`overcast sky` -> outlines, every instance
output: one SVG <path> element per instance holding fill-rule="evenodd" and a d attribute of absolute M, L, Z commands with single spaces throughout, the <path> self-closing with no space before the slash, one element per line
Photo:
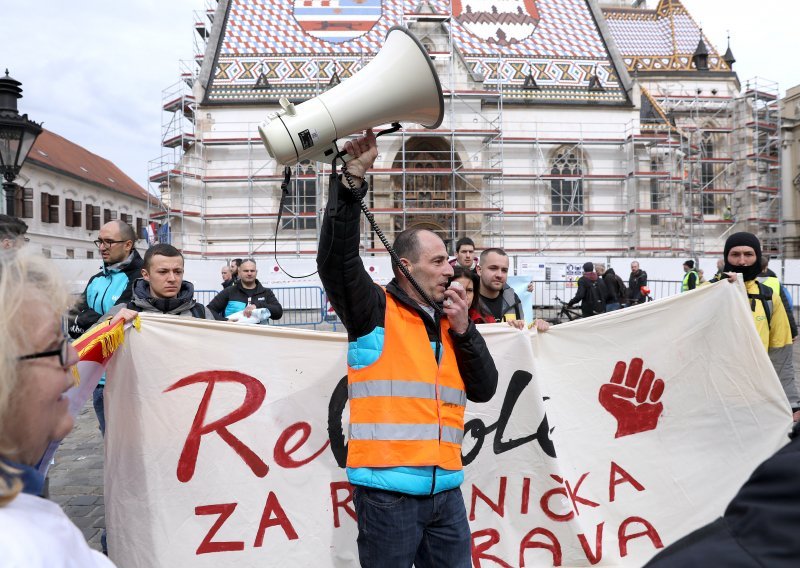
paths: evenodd
<path fill-rule="evenodd" d="M 131 2 L 44 0 L 0 0 L 3 28 L 0 38 L 0 66 L 8 68 L 12 77 L 22 82 L 24 92 L 19 109 L 52 131 L 113 162 L 137 182 L 147 187 L 148 162 L 160 155 L 162 90 L 179 80 L 179 59 L 190 60 L 193 56 L 194 12 L 204 10 L 203 0 L 137 0 Z M 708 38 L 722 54 L 726 50 L 726 31 L 730 29 L 732 49 L 737 60 L 735 67 L 742 81 L 756 76 L 779 82 L 781 92 L 800 83 L 800 67 L 794 61 L 796 39 L 793 30 L 800 14 L 800 2 L 792 0 L 682 0 L 686 7 L 703 27 Z M 651 8 L 657 0 L 649 0 Z"/>

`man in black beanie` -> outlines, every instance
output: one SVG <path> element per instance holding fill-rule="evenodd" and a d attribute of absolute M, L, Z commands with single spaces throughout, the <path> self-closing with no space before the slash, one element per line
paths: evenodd
<path fill-rule="evenodd" d="M 699 282 L 698 274 L 694 267 L 694 261 L 690 259 L 683 263 L 684 277 L 682 283 L 681 292 L 686 292 L 692 290 L 694 290 Z"/>
<path fill-rule="evenodd" d="M 744 281 L 757 331 L 765 348 L 770 356 L 774 367 L 778 361 L 785 360 L 787 350 L 792 351 L 792 340 L 791 331 L 786 310 L 779 294 L 774 294 L 771 288 L 757 280 L 762 267 L 762 254 L 759 240 L 754 234 L 746 232 L 732 234 L 726 241 L 724 251 L 725 264 L 721 272 L 734 282 L 740 274 Z M 793 408 L 795 420 L 800 419 L 800 408 Z M 780 377 L 781 371 L 776 366 L 776 372 Z"/>

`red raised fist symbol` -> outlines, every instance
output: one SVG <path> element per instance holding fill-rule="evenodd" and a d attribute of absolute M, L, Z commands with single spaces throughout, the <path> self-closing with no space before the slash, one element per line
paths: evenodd
<path fill-rule="evenodd" d="M 643 361 L 639 358 L 633 358 L 627 368 L 627 375 L 625 375 L 626 365 L 623 361 L 617 362 L 612 376 L 609 383 L 602 385 L 599 391 L 599 401 L 603 407 L 617 419 L 617 427 L 615 438 L 655 429 L 657 425 L 658 419 L 663 410 L 663 404 L 659 401 L 664 391 L 664 383 L 662 379 L 656 379 L 654 371 L 647 369 L 642 373 Z"/>

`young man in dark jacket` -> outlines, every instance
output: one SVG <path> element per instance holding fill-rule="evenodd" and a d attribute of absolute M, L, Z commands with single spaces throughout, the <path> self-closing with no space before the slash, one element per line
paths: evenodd
<path fill-rule="evenodd" d="M 606 306 L 606 311 L 612 311 L 620 309 L 626 300 L 626 289 L 623 281 L 615 272 L 613 268 L 609 268 L 602 273 L 602 280 L 608 292 L 608 298 Z"/>
<path fill-rule="evenodd" d="M 244 318 L 249 318 L 255 309 L 266 308 L 269 312 L 260 323 L 265 323 L 267 318 L 277 320 L 282 317 L 282 307 L 271 290 L 263 286 L 257 279 L 257 269 L 255 260 L 251 259 L 243 260 L 238 269 L 238 278 L 235 284 L 222 290 L 209 302 L 208 307 L 218 319 L 225 319 L 238 312 L 243 312 Z"/>
<path fill-rule="evenodd" d="M 209 309 L 195 301 L 193 296 L 194 288 L 191 282 L 184 280 L 184 258 L 179 250 L 168 244 L 157 244 L 148 249 L 145 255 L 142 271 L 142 277 L 134 281 L 131 300 L 113 307 L 107 314 L 113 322 L 117 319 L 124 319 L 129 322 L 133 320 L 139 312 L 150 312 L 212 320 L 216 319 Z"/>
<path fill-rule="evenodd" d="M 594 270 L 594 266 L 592 262 L 586 262 L 583 266 L 584 274 L 578 280 L 578 289 L 575 296 L 568 302 L 568 306 L 572 306 L 580 302 L 583 317 L 588 317 L 605 312 L 607 304 L 611 297 L 602 279 L 600 279 Z"/>
<path fill-rule="evenodd" d="M 361 566 L 368 567 L 423 566 L 471 567 L 470 532 L 460 486 L 462 481 L 461 446 L 465 400 L 488 402 L 496 391 L 498 373 L 484 340 L 469 318 L 464 289 L 447 288 L 453 272 L 444 243 L 434 232 L 412 229 L 398 234 L 394 246 L 402 263 L 437 307 L 430 306 L 396 266 L 394 279 L 384 288 L 374 284 L 359 259 L 360 221 L 359 199 L 368 191 L 363 177 L 378 156 L 374 134 L 369 130 L 366 136 L 346 143 L 344 150 L 354 158 L 346 164 L 358 192 L 357 196 L 333 173 L 329 192 L 335 201 L 329 204 L 322 226 L 317 260 L 320 277 L 329 299 L 348 332 L 348 394 L 350 402 L 350 431 L 347 460 L 347 476 L 354 489 L 354 501 L 359 521 L 358 547 Z"/>
<path fill-rule="evenodd" d="M 480 280 L 479 301 L 482 311 L 492 315 L 497 322 L 506 321 L 518 329 L 525 329 L 524 315 L 520 298 L 516 293 L 507 283 L 510 261 L 506 252 L 500 248 L 488 248 L 481 253 L 477 270 Z"/>

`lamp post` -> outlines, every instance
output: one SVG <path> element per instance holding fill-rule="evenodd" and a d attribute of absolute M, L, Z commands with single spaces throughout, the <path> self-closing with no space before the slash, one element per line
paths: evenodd
<path fill-rule="evenodd" d="M 21 83 L 10 77 L 7 69 L 4 77 L 0 78 L 0 173 L 3 177 L 3 188 L 8 205 L 12 204 L 18 187 L 14 182 L 36 139 L 42 130 L 41 125 L 29 120 L 26 114 L 20 116 L 17 106 L 18 99 L 22 97 Z M 9 213 L 15 213 L 10 206 Z"/>

